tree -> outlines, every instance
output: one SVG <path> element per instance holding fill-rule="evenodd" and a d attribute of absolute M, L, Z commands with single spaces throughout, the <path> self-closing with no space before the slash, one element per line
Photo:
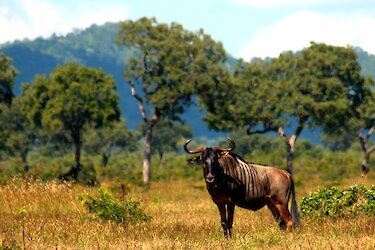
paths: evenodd
<path fill-rule="evenodd" d="M 257 134 L 250 137 L 247 133 L 246 129 L 242 128 L 237 129 L 230 133 L 229 138 L 233 139 L 236 143 L 236 147 L 235 152 L 244 157 L 261 152 L 265 154 L 273 154 L 271 153 L 278 149 L 282 146 L 282 142 L 276 137 L 272 137 L 267 135 L 261 134 Z M 221 147 L 226 147 L 228 144 L 228 139 L 220 139 L 218 145 Z"/>
<path fill-rule="evenodd" d="M 82 141 L 81 141 L 85 126 L 90 125 L 94 127 L 103 127 L 107 126 L 112 122 L 119 119 L 118 95 L 115 91 L 115 83 L 111 76 L 105 74 L 102 70 L 81 66 L 73 62 L 55 68 L 53 72 L 48 76 L 37 76 L 34 80 L 32 86 L 25 87 L 24 91 L 24 95 L 29 97 L 29 108 L 28 113 L 35 123 L 47 129 L 52 133 L 58 132 L 62 130 L 67 132 L 72 140 L 75 150 L 75 158 L 74 163 L 69 172 L 61 177 L 68 180 L 71 176 L 76 181 L 81 169 L 81 165 L 80 161 Z"/>
<path fill-rule="evenodd" d="M 373 124 L 368 128 L 368 132 L 366 133 L 363 128 L 359 130 L 359 138 L 363 154 L 362 167 L 362 176 L 365 176 L 370 170 L 369 162 L 370 160 L 370 154 L 375 151 L 375 145 L 373 144 L 371 145 L 370 139 L 373 134 L 375 130 L 375 119 L 373 119 Z"/>
<path fill-rule="evenodd" d="M 344 129 L 339 130 L 338 132 L 346 132 L 347 135 L 351 135 L 353 138 L 358 137 L 360 143 L 363 156 L 361 167 L 362 167 L 362 176 L 365 176 L 370 170 L 369 162 L 371 153 L 375 151 L 375 146 L 373 141 L 371 141 L 371 138 L 374 133 L 375 129 L 375 92 L 373 89 L 375 81 L 369 77 L 366 79 L 366 83 L 369 89 L 368 94 L 363 97 L 363 102 L 353 111 L 353 115 L 349 119 L 345 121 Z"/>
<path fill-rule="evenodd" d="M 38 139 L 36 145 L 39 154 L 50 157 L 61 157 L 68 154 L 73 146 L 73 144 L 71 140 L 69 135 L 62 130 L 60 131 L 54 131 L 54 133 L 49 132 L 51 131 L 45 130 L 39 130 Z"/>
<path fill-rule="evenodd" d="M 223 71 L 220 65 L 226 58 L 222 44 L 213 40 L 201 30 L 194 32 L 184 30 L 183 26 L 177 23 L 165 24 L 158 24 L 155 18 L 142 18 L 137 21 L 126 21 L 121 24 L 117 40 L 118 45 L 125 45 L 136 50 L 138 55 L 130 59 L 124 74 L 130 86 L 132 94 L 136 99 L 142 116 L 145 128 L 145 142 L 143 172 L 143 181 L 147 184 L 150 180 L 150 173 L 152 146 L 152 129 L 161 117 L 167 117 L 173 120 L 177 119 L 191 101 L 191 97 L 196 91 L 197 83 L 208 83 L 217 81 Z"/>
<path fill-rule="evenodd" d="M 192 138 L 193 132 L 191 126 L 184 125 L 179 123 L 179 122 L 168 120 L 164 118 L 157 123 L 154 128 L 154 134 L 152 142 L 152 146 L 153 152 L 156 152 L 159 156 L 160 162 L 160 166 L 163 161 L 163 157 L 166 152 L 176 152 L 180 151 L 182 143 L 186 141 L 186 138 Z M 144 128 L 141 130 L 145 132 Z"/>
<path fill-rule="evenodd" d="M 12 90 L 14 85 L 14 79 L 15 77 L 18 73 L 17 69 L 10 65 L 12 61 L 13 60 L 9 57 L 5 56 L 1 51 L 0 54 L 0 103 L 4 103 L 8 105 L 10 105 L 13 97 L 14 95 Z"/>
<path fill-rule="evenodd" d="M 0 105 L 0 128 L 7 137 L 3 137 L 3 149 L 8 155 L 13 156 L 18 155 L 21 159 L 22 163 L 24 172 L 27 172 L 30 168 L 27 159 L 29 153 L 35 141 L 38 137 L 38 130 L 32 123 L 27 116 L 24 109 L 25 109 L 26 102 L 22 96 L 17 96 L 19 97 L 13 98 L 12 106 L 8 106 L 3 104 Z"/>
<path fill-rule="evenodd" d="M 349 150 L 351 146 L 352 146 L 354 141 L 352 136 L 342 131 L 337 131 L 337 133 L 322 133 L 320 137 L 321 140 L 324 146 L 325 147 L 334 152 L 340 151 L 344 151 Z"/>
<path fill-rule="evenodd" d="M 109 160 L 112 155 L 115 148 L 119 148 L 122 150 L 126 149 L 129 150 L 136 150 L 140 134 L 127 128 L 125 120 L 121 120 L 114 123 L 110 126 L 102 128 L 92 129 L 89 130 L 84 137 L 85 147 L 84 147 L 87 152 L 96 154 L 100 153 L 102 156 L 102 166 L 107 166 Z"/>
<path fill-rule="evenodd" d="M 231 84 L 223 87 L 224 91 L 230 94 L 225 98 L 218 98 L 214 95 L 203 100 L 208 112 L 206 120 L 213 129 L 227 130 L 243 126 L 247 127 L 247 134 L 274 132 L 278 133 L 286 146 L 287 157 L 286 162 L 286 170 L 292 173 L 295 153 L 295 144 L 304 128 L 310 126 L 320 126 L 324 131 L 331 132 L 343 126 L 345 120 L 347 120 L 353 115 L 352 111 L 359 106 L 367 92 L 364 79 L 360 74 L 360 67 L 358 63 L 356 54 L 351 47 L 338 47 L 321 44 L 312 43 L 311 46 L 297 53 L 287 52 L 282 54 L 277 58 L 266 61 L 258 59 L 248 63 L 240 61 Z M 291 135 L 287 135 L 287 128 L 292 130 Z"/>

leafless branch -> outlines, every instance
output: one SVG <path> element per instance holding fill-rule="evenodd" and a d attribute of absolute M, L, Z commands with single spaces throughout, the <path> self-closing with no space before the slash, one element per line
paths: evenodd
<path fill-rule="evenodd" d="M 147 124 L 148 120 L 147 116 L 146 111 L 143 104 L 143 100 L 137 93 L 135 89 L 135 87 L 133 81 L 129 80 L 128 81 L 129 85 L 130 83 L 132 95 L 135 97 L 138 102 L 139 109 L 140 109 L 143 120 L 144 120 Z"/>
<path fill-rule="evenodd" d="M 246 130 L 248 131 L 246 131 L 248 135 L 255 134 L 262 134 L 272 131 L 277 131 L 277 127 L 273 126 L 273 125 L 268 123 L 264 123 L 263 125 L 263 129 L 260 129 L 252 130 L 252 126 L 250 124 L 250 127 Z"/>
<path fill-rule="evenodd" d="M 247 132 L 248 135 L 257 134 L 262 134 L 266 133 L 270 131 L 274 131 L 274 129 L 269 128 L 265 128 L 261 130 L 251 130 L 251 128 L 248 128 L 246 132 Z"/>
<path fill-rule="evenodd" d="M 279 127 L 277 131 L 278 133 L 284 141 L 286 144 L 290 145 L 290 142 L 287 136 L 282 127 Z"/>
<path fill-rule="evenodd" d="M 360 129 L 358 133 L 358 136 L 362 149 L 364 152 L 367 151 L 366 143 L 367 141 L 366 137 L 363 134 L 363 129 Z"/>
<path fill-rule="evenodd" d="M 375 145 L 373 146 L 367 150 L 368 155 L 369 154 L 373 151 L 375 150 Z"/>
<path fill-rule="evenodd" d="M 370 129 L 369 130 L 367 134 L 366 140 L 367 139 L 368 140 L 371 136 L 375 129 L 375 120 L 374 123 Z"/>
<path fill-rule="evenodd" d="M 294 144 L 298 138 L 304 127 L 305 126 L 306 118 L 300 118 L 299 124 L 295 131 L 289 140 L 289 142 L 291 145 L 295 145 Z"/>
<path fill-rule="evenodd" d="M 153 123 L 155 123 L 159 118 L 160 114 L 160 110 L 156 107 L 155 106 L 154 111 L 152 118 Z"/>

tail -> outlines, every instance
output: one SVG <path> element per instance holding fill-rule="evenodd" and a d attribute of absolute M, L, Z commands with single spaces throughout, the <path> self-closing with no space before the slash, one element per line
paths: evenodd
<path fill-rule="evenodd" d="M 291 188 L 292 196 L 291 213 L 292 217 L 293 225 L 295 228 L 299 228 L 300 226 L 300 221 L 298 211 L 298 206 L 295 197 L 294 181 L 293 180 L 291 176 Z"/>

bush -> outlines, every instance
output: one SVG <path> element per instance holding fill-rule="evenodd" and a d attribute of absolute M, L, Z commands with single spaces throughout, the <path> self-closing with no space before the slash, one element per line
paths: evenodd
<path fill-rule="evenodd" d="M 339 217 L 363 214 L 373 216 L 375 215 L 375 188 L 374 184 L 369 190 L 363 185 L 358 186 L 351 186 L 343 190 L 340 190 L 334 186 L 330 188 L 318 189 L 318 191 L 310 193 L 308 196 L 303 197 L 301 204 L 301 211 L 304 215 L 317 218 L 322 217 Z"/>
<path fill-rule="evenodd" d="M 118 223 L 130 224 L 136 222 L 145 222 L 150 220 L 152 218 L 150 216 L 146 215 L 140 205 L 140 202 L 136 202 L 129 199 L 122 202 L 115 200 L 109 192 L 104 190 L 103 188 L 99 188 L 98 192 L 100 197 L 94 198 L 91 194 L 79 195 L 78 198 L 82 203 L 85 208 L 91 213 L 95 215 L 99 218 L 106 220 L 110 220 L 114 221 Z"/>

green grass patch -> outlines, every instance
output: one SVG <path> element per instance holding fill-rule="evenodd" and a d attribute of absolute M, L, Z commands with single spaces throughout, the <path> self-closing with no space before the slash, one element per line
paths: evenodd
<path fill-rule="evenodd" d="M 309 217 L 319 218 L 324 217 L 338 217 L 358 215 L 366 215 L 375 216 L 375 185 L 368 189 L 363 185 L 356 185 L 341 189 L 334 186 L 321 189 L 311 193 L 303 198 L 301 202 L 301 212 L 305 215 Z"/>
<path fill-rule="evenodd" d="M 118 223 L 131 224 L 137 222 L 146 222 L 151 220 L 151 216 L 145 214 L 142 207 L 140 206 L 140 202 L 137 202 L 130 199 L 124 200 L 121 202 L 115 199 L 109 192 L 102 188 L 99 188 L 98 191 L 99 197 L 94 197 L 88 193 L 84 195 L 80 194 L 78 197 L 84 207 L 92 214 L 96 217 L 101 219 L 114 221 Z"/>

